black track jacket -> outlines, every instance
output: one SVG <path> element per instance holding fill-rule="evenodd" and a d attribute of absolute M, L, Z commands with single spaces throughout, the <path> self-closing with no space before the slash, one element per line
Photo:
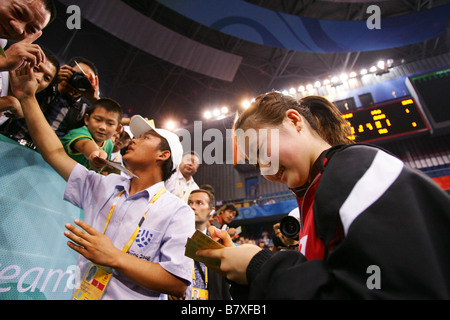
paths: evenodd
<path fill-rule="evenodd" d="M 328 160 L 326 166 L 321 168 L 322 175 L 316 192 L 313 208 L 316 232 L 326 245 L 335 236 L 337 228 L 342 228 L 344 236 L 338 245 L 325 254 L 324 260 L 308 260 L 297 251 L 285 251 L 274 254 L 267 250 L 262 251 L 253 258 L 247 270 L 249 299 L 445 299 L 450 299 L 450 196 L 423 173 L 405 166 L 401 161 L 377 147 L 357 144 L 349 146 L 338 146 L 324 152 L 318 161 L 322 163 L 325 156 Z"/>

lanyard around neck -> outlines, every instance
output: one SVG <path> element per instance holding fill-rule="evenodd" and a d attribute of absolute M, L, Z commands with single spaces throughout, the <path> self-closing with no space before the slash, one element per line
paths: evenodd
<path fill-rule="evenodd" d="M 192 279 L 195 284 L 195 282 L 196 278 L 195 273 L 196 266 L 199 272 L 201 277 L 205 284 L 205 287 L 208 288 L 208 269 L 206 265 L 205 266 L 205 272 L 203 273 L 200 262 L 194 261 L 194 265 L 193 270 Z"/>
<path fill-rule="evenodd" d="M 166 188 L 164 186 L 152 199 L 147 206 L 145 210 L 144 214 L 139 223 L 136 229 L 129 240 L 127 242 L 125 246 L 122 250 L 124 252 L 128 252 L 129 249 L 134 242 L 139 232 L 140 228 L 145 220 L 148 212 L 152 204 L 165 192 Z M 104 229 L 103 233 L 104 235 L 108 227 L 112 216 L 115 210 L 118 201 L 121 197 L 124 194 L 125 190 L 122 190 L 116 198 L 109 212 Z"/>

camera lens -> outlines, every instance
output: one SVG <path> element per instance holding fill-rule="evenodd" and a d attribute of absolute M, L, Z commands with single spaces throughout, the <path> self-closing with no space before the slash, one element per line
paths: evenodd
<path fill-rule="evenodd" d="M 69 84 L 78 90 L 82 92 L 84 92 L 92 88 L 92 86 L 89 80 L 84 74 L 77 72 L 75 72 L 69 81 Z"/>
<path fill-rule="evenodd" d="M 289 238 L 298 240 L 298 238 L 300 230 L 300 225 L 299 221 L 295 218 L 291 216 L 285 216 L 280 222 L 280 230 L 283 235 Z"/>

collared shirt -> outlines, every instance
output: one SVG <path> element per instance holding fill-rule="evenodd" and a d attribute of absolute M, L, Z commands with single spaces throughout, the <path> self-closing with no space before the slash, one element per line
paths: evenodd
<path fill-rule="evenodd" d="M 178 168 L 176 172 L 164 183 L 168 191 L 175 195 L 186 203 L 190 194 L 193 190 L 199 189 L 199 187 L 191 176 L 188 182 Z"/>
<path fill-rule="evenodd" d="M 118 202 L 105 235 L 109 237 L 115 246 L 121 250 L 129 239 L 140 221 L 149 202 L 164 185 L 162 181 L 134 195 L 129 196 L 130 180 L 119 175 L 113 174 L 105 176 L 89 171 L 78 163 L 71 174 L 66 187 L 64 199 L 84 210 L 84 221 L 99 231 L 103 231 L 108 214 L 114 201 L 122 190 L 126 190 Z M 189 282 L 192 278 L 192 260 L 184 255 L 186 241 L 195 231 L 195 219 L 192 209 L 169 192 L 164 192 L 151 207 L 136 239 L 128 253 L 141 259 L 155 263 L 159 263 L 161 267 L 170 273 Z M 145 289 L 115 271 L 102 298 L 102 299 L 111 300 L 159 299 L 161 293 Z M 78 261 L 81 278 L 85 273 L 90 262 L 80 255 Z"/>
<path fill-rule="evenodd" d="M 89 140 L 95 142 L 87 126 L 83 126 L 83 127 L 71 130 L 68 134 L 61 138 L 61 143 L 62 143 L 67 154 L 73 159 L 87 168 L 92 169 L 89 164 L 89 161 L 83 154 L 74 149 L 74 144 L 80 140 Z M 109 158 L 113 150 L 114 146 L 113 142 L 109 139 L 102 143 L 102 146 L 99 147 L 99 149 L 105 151 Z"/>

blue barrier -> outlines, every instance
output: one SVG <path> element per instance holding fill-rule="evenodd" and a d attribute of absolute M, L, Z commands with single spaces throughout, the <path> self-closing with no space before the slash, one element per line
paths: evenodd
<path fill-rule="evenodd" d="M 0 286 L 0 300 L 66 300 L 71 299 L 73 293 L 74 277 L 76 269 L 77 254 L 66 245 L 67 239 L 64 235 L 64 224 L 82 218 L 82 210 L 63 200 L 63 195 L 66 183 L 42 158 L 40 154 L 16 143 L 0 135 Z"/>
<path fill-rule="evenodd" d="M 287 214 L 295 208 L 298 207 L 297 200 L 288 200 L 290 201 L 285 201 L 273 204 L 258 205 L 247 207 L 239 208 L 239 215 L 234 221 L 249 219 L 259 218 L 278 215 Z"/>

